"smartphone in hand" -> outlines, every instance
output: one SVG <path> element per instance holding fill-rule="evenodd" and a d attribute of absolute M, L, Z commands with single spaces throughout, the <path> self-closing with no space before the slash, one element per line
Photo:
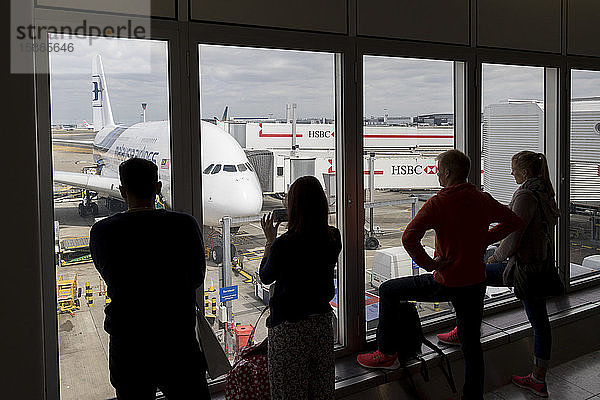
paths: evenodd
<path fill-rule="evenodd" d="M 279 208 L 281 209 L 276 209 L 272 211 L 272 215 L 274 223 L 275 222 L 286 222 L 288 221 L 288 217 L 287 210 L 284 208 Z"/>

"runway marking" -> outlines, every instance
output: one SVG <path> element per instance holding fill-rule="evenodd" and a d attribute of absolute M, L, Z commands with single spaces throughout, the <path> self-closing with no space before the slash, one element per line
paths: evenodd
<path fill-rule="evenodd" d="M 589 246 L 574 242 L 571 242 L 571 245 L 575 247 L 579 247 L 587 249 L 596 250 L 600 251 L 600 248 L 597 247 L 595 248 L 591 246 Z"/>
<path fill-rule="evenodd" d="M 93 153 L 92 149 L 79 148 L 71 146 L 58 145 L 54 145 L 52 146 L 53 150 L 59 150 L 65 152 L 78 153 L 87 154 L 91 154 Z"/>
<path fill-rule="evenodd" d="M 254 280 L 253 277 L 244 270 L 243 269 L 238 271 L 240 275 L 244 276 L 247 279 L 242 282 L 246 283 L 253 283 Z"/>
<path fill-rule="evenodd" d="M 264 255 L 264 250 L 249 250 L 242 253 L 241 254 L 251 261 L 258 260 L 262 259 Z"/>

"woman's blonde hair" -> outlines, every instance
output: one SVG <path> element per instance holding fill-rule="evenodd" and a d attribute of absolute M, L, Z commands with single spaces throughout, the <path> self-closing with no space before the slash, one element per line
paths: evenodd
<path fill-rule="evenodd" d="M 522 151 L 512 156 L 512 161 L 516 169 L 524 169 L 528 170 L 531 176 L 540 178 L 545 185 L 548 193 L 551 197 L 555 195 L 555 193 L 550 179 L 546 156 L 542 153 L 537 153 L 530 151 Z"/>

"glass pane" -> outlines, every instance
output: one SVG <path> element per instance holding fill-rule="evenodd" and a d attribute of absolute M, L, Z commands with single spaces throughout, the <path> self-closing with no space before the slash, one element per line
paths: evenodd
<path fill-rule="evenodd" d="M 481 163 L 482 189 L 507 206 L 518 187 L 512 174 L 511 159 L 514 154 L 524 150 L 544 152 L 545 146 L 544 125 L 545 121 L 544 108 L 544 68 L 537 67 L 488 64 L 483 64 L 482 71 L 482 127 L 481 131 L 482 157 Z M 486 296 L 488 301 L 504 298 L 512 294 L 509 288 L 488 286 Z M 497 244 L 489 247 L 486 259 L 491 255 Z"/>
<path fill-rule="evenodd" d="M 364 158 L 365 214 L 364 228 L 365 236 L 365 298 L 367 333 L 372 333 L 378 324 L 378 288 L 383 281 L 393 278 L 415 275 L 427 272 L 416 267 L 402 246 L 401 239 L 404 230 L 420 206 L 440 188 L 437 176 L 436 156 L 443 151 L 454 148 L 454 94 L 453 61 L 425 60 L 372 56 L 364 56 L 364 121 L 363 140 L 365 153 Z M 450 307 L 448 303 L 419 303 L 417 308 L 421 317 L 437 315 Z M 428 251 L 433 255 L 434 241 L 434 232 L 429 230 L 422 242 Z"/>
<path fill-rule="evenodd" d="M 105 306 L 110 300 L 106 294 L 106 286 L 91 261 L 89 249 L 89 233 L 94 221 L 127 209 L 119 192 L 118 166 L 124 160 L 134 156 L 145 158 L 157 164 L 163 190 L 156 200 L 156 206 L 169 208 L 171 204 L 171 173 L 168 68 L 168 43 L 159 41 L 115 39 L 68 38 L 78 52 L 50 52 L 51 121 L 52 149 L 54 172 L 54 200 L 60 384 L 61 399 L 107 399 L 116 397 L 108 375 L 108 335 L 103 328 Z"/>
<path fill-rule="evenodd" d="M 593 274 L 597 274 L 600 269 L 600 162 L 598 157 L 600 153 L 600 71 L 593 71 L 573 70 L 571 84 L 570 160 L 570 267 L 570 275 L 572 280 Z"/>
<path fill-rule="evenodd" d="M 264 213 L 284 208 L 283 199 L 293 181 L 300 176 L 313 175 L 320 181 L 330 200 L 330 225 L 338 226 L 335 204 L 336 174 L 334 112 L 335 108 L 334 75 L 334 54 L 270 49 L 199 45 L 200 67 L 202 166 L 217 163 L 232 172 L 203 176 L 204 232 L 208 257 L 205 285 L 206 315 L 231 360 L 237 350 L 247 342 L 243 327 L 256 326 L 258 316 L 268 301 L 271 285 L 261 284 L 258 273 L 264 251 L 265 239 L 259 220 Z M 228 301 L 219 296 L 219 289 L 236 285 L 239 294 L 237 299 Z M 264 320 L 257 325 L 255 340 L 260 341 L 267 336 Z M 310 296 L 311 279 L 298 270 L 298 279 L 306 279 L 306 296 Z M 225 216 L 233 217 L 229 234 L 220 220 Z M 279 235 L 286 231 L 288 225 L 284 221 L 279 227 Z M 230 247 L 231 261 L 227 260 L 222 250 Z M 330 303 L 337 312 L 336 298 Z"/>

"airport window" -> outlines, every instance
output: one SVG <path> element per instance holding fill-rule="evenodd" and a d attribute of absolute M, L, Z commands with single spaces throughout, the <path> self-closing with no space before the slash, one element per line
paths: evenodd
<path fill-rule="evenodd" d="M 600 269 L 600 164 L 598 156 L 600 152 L 600 71 L 578 70 L 571 70 L 570 156 L 570 194 L 569 199 L 570 221 L 570 279 L 574 281 L 598 273 Z"/>
<path fill-rule="evenodd" d="M 260 223 L 261 215 L 285 208 L 284 199 L 292 183 L 301 176 L 312 175 L 320 181 L 330 203 L 329 225 L 338 226 L 336 203 L 336 141 L 339 135 L 335 130 L 334 54 L 315 52 L 199 44 L 198 48 L 201 119 L 201 161 L 203 165 L 220 162 L 235 162 L 239 171 L 252 173 L 211 175 L 202 177 L 204 233 L 208 257 L 205 284 L 206 315 L 228 356 L 233 360 L 235 352 L 247 339 L 242 328 L 255 325 L 259 314 L 268 302 L 273 286 L 260 282 L 259 267 L 264 253 L 265 239 Z M 218 289 L 231 286 L 237 287 L 238 295 L 233 301 L 221 298 Z M 297 271 L 299 280 L 305 280 L 307 297 L 311 291 L 311 277 L 304 271 Z M 257 326 L 255 340 L 260 341 L 267 336 L 264 319 Z M 339 308 L 336 296 L 330 303 L 337 317 Z M 279 236 L 287 230 L 287 222 L 281 222 Z M 222 249 L 229 247 L 231 259 L 227 259 Z M 235 170 L 235 165 L 225 165 L 224 170 Z"/>
<path fill-rule="evenodd" d="M 224 171 L 227 172 L 237 172 L 236 166 L 234 165 L 224 165 L 223 168 Z"/>
<path fill-rule="evenodd" d="M 511 174 L 511 157 L 520 151 L 527 150 L 544 152 L 544 68 L 539 67 L 487 64 L 483 64 L 482 73 L 482 127 L 481 131 L 482 155 L 482 188 L 503 204 L 508 204 L 518 186 Z"/>
<path fill-rule="evenodd" d="M 379 309 L 378 287 L 388 279 L 427 273 L 412 262 L 401 243 L 402 233 L 422 203 L 440 189 L 437 177 L 436 155 L 455 147 L 454 101 L 454 62 L 450 61 L 373 56 L 364 56 L 364 111 L 363 141 L 364 149 L 363 164 L 365 196 L 364 231 L 365 310 L 367 335 L 373 334 L 378 323 Z M 449 303 L 418 303 L 417 308 L 422 318 L 434 317 L 450 309 Z M 422 241 L 428 253 L 433 254 L 434 242 L 434 232 L 429 230 Z"/>
<path fill-rule="evenodd" d="M 89 232 L 95 221 L 110 216 L 127 208 L 119 192 L 118 165 L 130 157 L 144 158 L 156 163 L 163 190 L 156 200 L 156 207 L 171 208 L 171 161 L 169 108 L 168 43 L 164 41 L 70 37 L 76 52 L 49 52 L 50 78 L 52 154 L 54 178 L 54 207 L 56 252 L 56 282 L 60 387 L 61 399 L 108 399 L 116 397 L 108 374 L 108 335 L 103 328 L 105 306 L 110 302 L 106 285 L 92 263 L 89 248 Z M 135 314 L 137 305 L 131 305 L 131 312 Z M 148 288 L 131 289 L 147 292 Z M 160 232 L 156 238 L 160 242 Z"/>
<path fill-rule="evenodd" d="M 217 174 L 221 169 L 221 164 L 217 164 L 212 171 L 211 174 Z"/>
<path fill-rule="evenodd" d="M 551 89 L 546 93 L 545 82 L 550 83 L 556 70 L 551 68 L 515 65 L 482 64 L 482 109 L 481 132 L 481 188 L 503 204 L 508 205 L 515 191 L 520 187 L 512 174 L 511 159 L 514 154 L 526 150 L 545 154 L 552 174 L 555 157 L 556 124 L 552 120 L 556 102 L 551 96 Z M 486 303 L 511 296 L 512 292 L 510 288 L 488 286 L 486 292 Z M 484 258 L 488 259 L 498 245 L 497 243 L 488 247 Z M 556 188 L 553 175 L 553 183 Z"/>
<path fill-rule="evenodd" d="M 210 164 L 206 169 L 204 169 L 203 173 L 205 174 L 209 174 L 214 166 L 214 164 Z"/>

